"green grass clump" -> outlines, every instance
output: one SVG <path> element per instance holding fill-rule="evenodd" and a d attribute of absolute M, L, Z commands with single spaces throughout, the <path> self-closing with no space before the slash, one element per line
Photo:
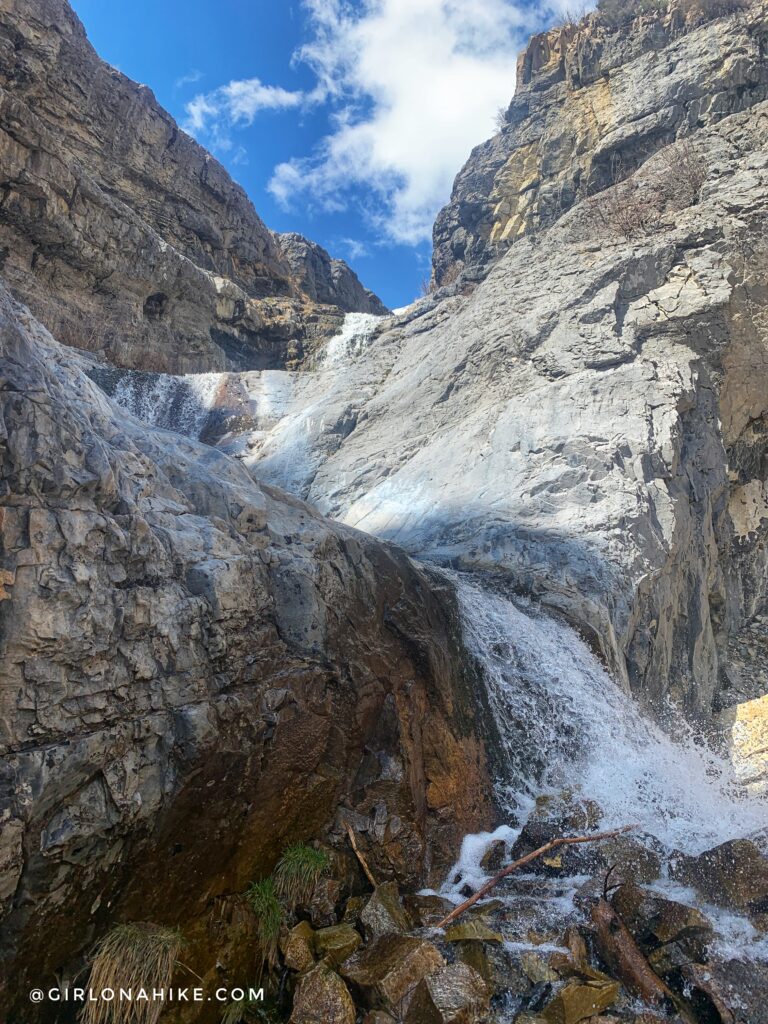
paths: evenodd
<path fill-rule="evenodd" d="M 144 922 L 117 925 L 95 946 L 91 959 L 89 986 L 95 990 L 127 988 L 152 990 L 169 987 L 183 940 L 180 931 Z M 81 1019 L 84 1024 L 155 1024 L 164 1005 L 161 1001 L 137 1001 L 129 1003 L 99 1000 L 85 1004 Z"/>
<path fill-rule="evenodd" d="M 260 881 L 252 882 L 245 892 L 245 896 L 257 919 L 257 931 L 258 939 L 265 962 L 271 967 L 277 966 L 278 958 L 278 941 L 284 918 L 284 910 L 277 893 L 274 879 L 271 876 Z"/>
<path fill-rule="evenodd" d="M 286 848 L 277 864 L 274 874 L 277 894 L 293 909 L 298 905 L 309 901 L 319 880 L 328 873 L 330 866 L 329 855 L 323 851 L 315 849 L 303 843 L 295 843 Z"/>

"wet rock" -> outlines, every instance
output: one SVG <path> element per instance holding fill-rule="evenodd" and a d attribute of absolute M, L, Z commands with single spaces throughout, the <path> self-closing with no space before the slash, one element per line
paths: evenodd
<path fill-rule="evenodd" d="M 483 855 L 480 861 L 480 867 L 487 875 L 495 875 L 502 867 L 505 860 L 507 845 L 503 840 L 495 840 L 489 846 Z"/>
<path fill-rule="evenodd" d="M 445 941 L 452 942 L 457 942 L 465 940 L 476 940 L 501 943 L 505 940 L 499 932 L 493 930 L 481 919 L 461 921 L 446 928 L 444 935 Z"/>
<path fill-rule="evenodd" d="M 589 981 L 584 983 L 574 982 L 567 984 L 542 1011 L 542 1016 L 548 1024 L 573 1024 L 597 1015 L 615 1003 L 620 989 L 618 982 L 608 981 Z"/>
<path fill-rule="evenodd" d="M 644 953 L 650 957 L 657 950 L 664 950 L 653 965 L 661 970 L 662 965 L 671 969 L 675 958 L 685 961 L 706 959 L 708 945 L 713 936 L 713 928 L 706 916 L 696 908 L 658 896 L 635 885 L 627 884 L 621 886 L 612 897 L 611 903 Z M 678 947 L 679 954 L 674 952 L 673 947 Z"/>
<path fill-rule="evenodd" d="M 309 913 L 314 928 L 322 928 L 334 925 L 338 921 L 337 907 L 340 901 L 342 890 L 342 883 L 335 878 L 321 878 L 316 885 L 310 901 L 304 909 Z"/>
<path fill-rule="evenodd" d="M 354 925 L 359 921 L 362 912 L 367 902 L 367 898 L 362 896 L 352 896 L 346 902 L 342 917 L 342 922 Z"/>
<path fill-rule="evenodd" d="M 355 928 L 348 924 L 342 924 L 320 929 L 314 934 L 314 946 L 318 957 L 332 967 L 337 967 L 358 949 L 362 941 L 360 934 Z"/>
<path fill-rule="evenodd" d="M 354 1004 L 344 981 L 326 965 L 321 963 L 299 977 L 295 993 L 290 1024 L 354 1024 L 356 1016 Z"/>
<path fill-rule="evenodd" d="M 398 1007 L 407 996 L 414 991 L 420 981 L 439 970 L 445 965 L 445 960 L 433 943 L 415 937 L 393 934 L 386 934 L 358 951 L 340 966 L 341 975 L 359 989 L 369 1006 Z"/>
<path fill-rule="evenodd" d="M 404 933 L 409 931 L 413 928 L 413 924 L 401 901 L 398 886 L 393 882 L 386 882 L 378 885 L 359 916 L 368 942 L 374 938 L 391 933 Z"/>
<path fill-rule="evenodd" d="M 541 958 L 542 957 L 535 953 L 527 951 L 521 955 L 521 965 L 523 970 L 531 982 L 535 984 L 542 982 L 557 982 L 559 979 L 559 974 Z"/>
<path fill-rule="evenodd" d="M 419 927 L 431 927 L 444 918 L 454 909 L 455 905 L 451 901 L 437 895 L 420 895 L 406 894 L 403 898 L 403 904 L 411 920 Z"/>
<path fill-rule="evenodd" d="M 285 964 L 289 969 L 299 972 L 303 972 L 309 969 L 315 962 L 314 949 L 314 931 L 308 922 L 303 921 L 291 929 L 281 943 L 281 948 Z"/>
<path fill-rule="evenodd" d="M 405 1018 L 405 1024 L 476 1024 L 484 1017 L 489 1005 L 489 993 L 486 984 L 480 975 L 465 963 L 454 963 L 444 967 L 422 980 L 417 987 L 410 1002 Z"/>
<path fill-rule="evenodd" d="M 672 867 L 674 877 L 693 887 L 717 904 L 728 908 L 760 914 L 768 910 L 768 860 L 750 840 L 738 839 L 727 842 L 696 857 L 681 856 Z"/>
<path fill-rule="evenodd" d="M 595 853 L 606 870 L 612 869 L 611 882 L 622 880 L 638 883 L 650 883 L 661 877 L 661 853 L 660 844 L 652 836 L 643 836 L 635 834 L 621 835 L 600 843 L 595 847 Z"/>
<path fill-rule="evenodd" d="M 382 1010 L 373 1010 L 363 1016 L 362 1024 L 396 1024 L 394 1017 Z"/>

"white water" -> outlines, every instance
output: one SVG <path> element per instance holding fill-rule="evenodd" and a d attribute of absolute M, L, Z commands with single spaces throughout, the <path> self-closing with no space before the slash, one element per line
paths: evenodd
<path fill-rule="evenodd" d="M 117 404 L 148 424 L 177 432 L 193 439 L 198 439 L 202 434 L 219 389 L 226 378 L 226 374 L 216 373 L 194 374 L 180 376 L 124 371 L 118 379 L 110 395 Z"/>
<path fill-rule="evenodd" d="M 526 602 L 491 593 L 461 574 L 449 573 L 457 588 L 466 644 L 483 668 L 491 710 L 500 730 L 505 760 L 503 776 L 499 781 L 501 798 L 514 817 L 523 821 L 537 796 L 571 789 L 598 803 L 605 815 L 603 827 L 634 823 L 663 842 L 667 848 L 696 854 L 732 838 L 758 835 L 768 825 L 768 801 L 741 788 L 730 763 L 681 726 L 674 739 L 642 713 L 635 701 L 617 685 L 576 631 Z"/>
<path fill-rule="evenodd" d="M 382 320 L 381 316 L 373 314 L 355 313 L 349 313 L 345 316 L 341 331 L 330 340 L 325 350 L 323 361 L 323 365 L 332 365 L 341 363 L 350 357 L 358 357 L 370 343 L 375 330 Z"/>

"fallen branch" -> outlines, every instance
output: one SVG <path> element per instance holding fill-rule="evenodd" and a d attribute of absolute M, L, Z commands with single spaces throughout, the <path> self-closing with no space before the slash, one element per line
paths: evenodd
<path fill-rule="evenodd" d="M 662 980 L 654 971 L 619 915 L 605 899 L 600 899 L 592 909 L 591 916 L 595 926 L 598 949 L 603 960 L 608 966 L 613 976 L 619 979 L 631 994 L 638 996 L 646 1003 L 667 1013 L 677 1011 L 685 1024 L 695 1024 L 696 1019 L 685 1004 Z"/>
<path fill-rule="evenodd" d="M 377 884 L 373 875 L 366 861 L 358 847 L 353 829 L 351 825 L 347 823 L 346 828 L 352 848 L 364 871 L 367 878 L 375 890 L 377 888 Z"/>
<path fill-rule="evenodd" d="M 455 920 L 468 909 L 475 904 L 496 886 L 500 881 L 519 868 L 561 846 L 589 843 L 613 838 L 636 828 L 636 825 L 629 825 L 618 829 L 590 835 L 574 837 L 562 837 L 552 840 L 541 847 L 522 857 L 505 868 L 481 887 L 476 893 L 461 904 L 436 925 L 437 928 L 444 928 Z"/>

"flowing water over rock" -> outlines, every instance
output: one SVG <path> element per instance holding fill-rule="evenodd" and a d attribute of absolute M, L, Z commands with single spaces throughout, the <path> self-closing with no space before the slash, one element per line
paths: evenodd
<path fill-rule="evenodd" d="M 768 962 L 768 941 L 745 916 L 711 906 L 696 893 L 670 877 L 670 867 L 680 855 L 695 855 L 734 838 L 765 839 L 768 803 L 764 795 L 740 787 L 732 765 L 683 723 L 674 719 L 674 737 L 645 715 L 636 702 L 615 683 L 587 644 L 570 626 L 547 615 L 526 599 L 505 597 L 464 574 L 445 571 L 457 589 L 465 642 L 479 663 L 485 682 L 490 709 L 500 733 L 502 757 L 497 784 L 500 802 L 510 821 L 492 832 L 468 836 L 440 894 L 458 903 L 495 873 L 484 859 L 499 840 L 505 844 L 504 864 L 514 859 L 509 853 L 532 812 L 567 793 L 570 801 L 600 809 L 600 830 L 636 823 L 638 836 L 660 857 L 659 877 L 648 881 L 650 888 L 663 897 L 701 908 L 716 927 L 718 956 Z M 576 874 L 550 878 L 519 872 L 491 893 L 490 899 L 502 898 L 513 926 L 506 930 L 508 950 L 541 949 L 541 934 L 555 934 L 579 914 L 576 897 L 591 876 Z M 534 944 L 527 940 L 532 931 L 540 933 Z"/>
<path fill-rule="evenodd" d="M 181 376 L 161 373 L 153 373 L 96 366 L 89 370 L 90 375 L 117 404 L 147 424 L 176 432 L 195 440 L 200 439 L 204 432 L 219 391 L 229 375 L 221 373 L 190 374 Z"/>

